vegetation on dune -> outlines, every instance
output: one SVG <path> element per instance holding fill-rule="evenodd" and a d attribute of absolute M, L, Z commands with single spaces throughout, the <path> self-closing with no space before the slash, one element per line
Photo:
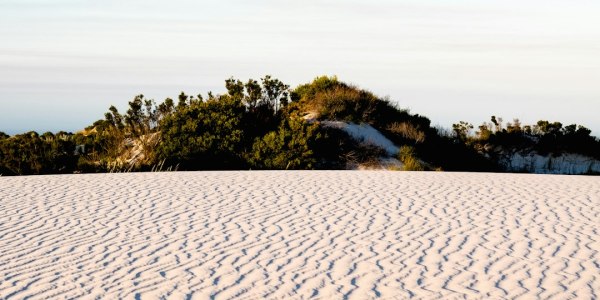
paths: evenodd
<path fill-rule="evenodd" d="M 340 81 L 335 77 L 322 76 L 293 89 L 276 78 L 266 76 L 260 80 L 249 79 L 246 83 L 231 77 L 225 81 L 226 93 L 221 95 L 191 96 L 182 93 L 174 100 L 169 98 L 160 103 L 140 95 L 134 97 L 125 113 L 121 113 L 112 105 L 103 119 L 74 134 L 64 132 L 39 134 L 32 132 L 11 136 L 0 132 L 0 175 L 10 175 L 168 170 L 251 169 L 338 169 L 355 168 L 360 165 L 379 165 L 379 158 L 389 156 L 383 149 L 353 139 L 344 130 L 323 125 L 329 120 L 371 125 L 399 147 L 400 151 L 395 158 L 401 162 L 404 170 L 502 171 L 492 155 L 499 149 L 530 150 L 543 154 L 577 153 L 600 159 L 600 141 L 590 135 L 591 130 L 579 125 L 562 126 L 559 122 L 539 121 L 536 125 L 523 126 L 518 120 L 504 125 L 500 118 L 492 117 L 491 123 L 482 124 L 473 135 L 474 126 L 466 122 L 459 122 L 449 130 L 432 127 L 429 119 L 400 108 L 395 104 L 368 91 Z"/>
<path fill-rule="evenodd" d="M 320 120 L 336 120 L 357 123 L 366 123 L 372 125 L 377 128 L 383 129 L 388 127 L 395 123 L 400 123 L 407 122 L 418 128 L 428 128 L 430 125 L 430 120 L 425 117 L 410 114 L 408 110 L 400 108 L 385 98 L 379 98 L 370 92 L 340 81 L 335 77 L 322 76 L 317 78 L 310 83 L 298 86 L 292 93 L 292 97 L 296 102 L 296 108 L 306 112 L 311 112 L 316 114 Z"/>
<path fill-rule="evenodd" d="M 241 102 L 231 97 L 224 96 L 222 97 L 211 97 L 206 101 L 190 98 L 189 104 L 180 107 L 173 113 L 165 118 L 161 123 L 161 139 L 156 149 L 156 154 L 159 159 L 164 160 L 169 164 L 182 163 L 185 169 L 217 169 L 222 168 L 229 169 L 239 167 L 242 158 L 240 154 L 243 148 L 244 132 L 242 123 L 244 108 Z"/>
<path fill-rule="evenodd" d="M 0 174 L 7 175 L 21 175 L 34 174 L 57 173 L 72 173 L 76 168 L 77 159 L 72 155 L 75 147 L 71 134 L 61 132 L 54 134 L 47 132 L 41 135 L 35 132 L 28 132 L 26 133 L 17 135 L 10 137 L 5 134 L 0 134 Z"/>
<path fill-rule="evenodd" d="M 316 163 L 315 154 L 312 149 L 319 146 L 316 144 L 321 135 L 316 132 L 318 126 L 309 124 L 297 116 L 291 116 L 282 120 L 279 128 L 275 131 L 271 131 L 261 138 L 256 139 L 248 156 L 248 161 L 251 166 L 256 169 L 313 169 Z"/>
<path fill-rule="evenodd" d="M 408 146 L 401 146 L 398 156 L 400 161 L 402 162 L 404 166 L 403 170 L 408 171 L 423 171 L 427 168 L 425 166 L 419 159 L 416 155 L 414 147 Z"/>
<path fill-rule="evenodd" d="M 532 125 L 524 125 L 517 119 L 504 124 L 502 118 L 492 116 L 491 121 L 480 125 L 475 133 L 471 135 L 472 125 L 463 121 L 453 125 L 454 135 L 466 145 L 479 152 L 489 155 L 493 155 L 497 152 L 506 151 L 533 151 L 542 155 L 560 155 L 566 153 L 573 153 L 600 159 L 600 140 L 590 135 L 592 131 L 582 125 L 572 124 L 564 127 L 561 122 L 550 122 L 546 120 L 541 120 Z"/>

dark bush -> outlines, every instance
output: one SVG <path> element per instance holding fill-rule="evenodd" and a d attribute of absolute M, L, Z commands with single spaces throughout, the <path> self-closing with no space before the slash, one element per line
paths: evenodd
<path fill-rule="evenodd" d="M 244 105 L 238 100 L 226 95 L 204 102 L 200 102 L 181 109 L 164 119 L 161 123 L 161 141 L 157 148 L 158 160 L 166 160 L 167 164 L 180 164 L 181 169 L 191 170 L 208 169 L 239 169 L 244 167 L 242 155 L 244 132 L 241 123 L 245 110 Z"/>

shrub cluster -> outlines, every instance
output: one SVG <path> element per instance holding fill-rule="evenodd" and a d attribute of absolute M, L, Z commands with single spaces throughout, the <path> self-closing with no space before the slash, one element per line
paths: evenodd
<path fill-rule="evenodd" d="M 21 175 L 36 174 L 59 173 L 73 173 L 76 169 L 77 159 L 73 152 L 75 149 L 75 145 L 72 139 L 72 135 L 64 132 L 60 132 L 55 135 L 49 132 L 40 135 L 35 132 L 29 132 L 10 137 L 4 133 L 0 133 L 0 175 Z"/>
<path fill-rule="evenodd" d="M 344 169 L 366 164 L 378 164 L 381 157 L 389 155 L 381 149 L 356 141 L 341 129 L 319 126 L 321 120 L 328 120 L 370 124 L 401 148 L 397 157 L 407 170 L 439 169 L 453 171 L 502 171 L 485 150 L 497 146 L 536 150 L 541 153 L 575 152 L 600 158 L 600 142 L 590 135 L 590 130 L 582 126 L 574 125 L 563 127 L 561 123 L 542 121 L 532 126 L 523 126 L 517 121 L 503 125 L 501 119 L 492 117 L 492 122 L 481 125 L 475 136 L 471 135 L 472 125 L 466 122 L 456 123 L 450 131 L 431 127 L 429 119 L 400 108 L 395 104 L 368 91 L 340 81 L 335 77 L 321 76 L 294 89 L 269 75 L 259 80 L 251 79 L 245 82 L 232 78 L 225 80 L 226 93 L 221 95 L 191 96 L 181 93 L 176 100 L 168 98 L 159 104 L 141 95 L 134 97 L 125 113 L 120 113 L 114 106 L 110 107 L 104 118 L 75 134 L 63 132 L 38 134 L 33 132 L 12 136 L 0 133 L 0 175 L 13 175 L 86 172 L 112 172 L 170 170 L 251 169 Z"/>
<path fill-rule="evenodd" d="M 551 154 L 555 155 L 559 155 L 563 153 L 575 153 L 584 155 L 598 159 L 600 159 L 600 140 L 590 135 L 592 131 L 581 125 L 573 124 L 566 126 L 559 122 L 550 122 L 546 120 L 541 120 L 532 125 L 522 125 L 520 121 L 516 119 L 503 125 L 503 119 L 492 116 L 490 122 L 480 125 L 474 136 L 469 137 L 465 142 L 479 151 L 491 153 L 495 149 L 511 149 L 515 151 L 531 150 L 543 155 Z"/>
<path fill-rule="evenodd" d="M 191 96 L 181 93 L 176 101 L 169 99 L 157 104 L 141 95 L 134 97 L 124 115 L 112 105 L 103 119 L 75 134 L 60 133 L 55 136 L 50 133 L 39 136 L 35 132 L 10 137 L 5 134 L 0 134 L 0 174 L 12 175 L 85 172 L 119 172 L 170 169 L 189 170 L 228 169 L 310 169 L 318 165 L 314 150 L 320 134 L 316 125 L 312 125 L 287 108 L 291 100 L 289 86 L 270 76 L 266 76 L 259 81 L 252 79 L 244 83 L 233 78 L 224 81 L 228 93 L 221 95 Z"/>

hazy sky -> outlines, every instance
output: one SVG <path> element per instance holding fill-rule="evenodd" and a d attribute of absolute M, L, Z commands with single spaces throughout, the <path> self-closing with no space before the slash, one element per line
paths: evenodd
<path fill-rule="evenodd" d="M 447 126 L 462 119 L 477 124 L 494 115 L 530 122 L 545 119 L 584 124 L 600 136 L 600 0 L 559 1 L 523 0 L 459 1 L 426 0 L 412 1 L 286 1 L 102 0 L 0 0 L 0 132 L 78 130 L 100 118 L 112 103 L 123 109 L 134 95 L 141 93 L 158 101 L 183 91 L 189 94 L 224 91 L 223 81 L 231 75 L 244 80 L 270 74 L 293 86 L 307 82 L 319 75 L 334 75 L 398 102 L 412 111 L 429 117 L 433 123 Z"/>

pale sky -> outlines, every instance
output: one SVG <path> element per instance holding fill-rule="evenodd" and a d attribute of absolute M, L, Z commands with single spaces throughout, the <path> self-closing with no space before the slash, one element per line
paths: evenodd
<path fill-rule="evenodd" d="M 432 123 L 448 127 L 454 122 L 465 120 L 477 125 L 495 115 L 506 119 L 519 118 L 527 124 L 542 119 L 586 125 L 600 136 L 600 0 L 561 1 L 535 0 L 445 1 L 439 0 L 397 1 L 316 1 L 260 0 L 256 1 L 126 0 L 0 0 L 0 130 L 13 134 L 26 131 L 77 131 L 101 118 L 111 104 L 123 109 L 134 96 L 141 93 L 158 101 L 178 95 L 182 91 L 191 94 L 223 91 L 224 80 L 232 76 L 245 80 L 270 74 L 293 86 L 310 81 L 318 75 L 333 75 L 396 101 L 403 107 L 430 118 Z"/>

